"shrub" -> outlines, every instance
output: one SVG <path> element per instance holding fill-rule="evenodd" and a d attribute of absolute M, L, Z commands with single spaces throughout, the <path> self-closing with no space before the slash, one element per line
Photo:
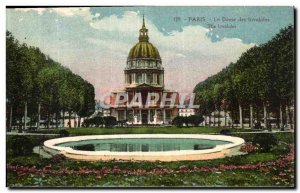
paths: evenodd
<path fill-rule="evenodd" d="M 252 142 L 254 145 L 258 145 L 260 150 L 263 152 L 265 152 L 269 151 L 272 147 L 278 144 L 278 142 L 276 138 L 275 138 L 273 134 L 269 133 L 257 133 L 254 137 Z"/>
<path fill-rule="evenodd" d="M 204 118 L 202 116 L 196 115 L 192 115 L 188 117 L 188 119 L 189 123 L 190 123 L 195 126 L 197 126 L 204 121 Z"/>
<path fill-rule="evenodd" d="M 11 139 L 11 140 L 8 145 L 9 148 L 11 149 L 14 156 L 18 156 L 27 155 L 31 154 L 34 146 L 31 139 L 26 136 L 13 136 Z"/>
<path fill-rule="evenodd" d="M 107 127 L 112 127 L 118 124 L 116 118 L 112 116 L 106 116 L 108 117 L 103 117 L 104 123 L 106 128 Z"/>
<path fill-rule="evenodd" d="M 102 117 L 94 117 L 92 122 L 91 123 L 95 125 L 96 127 L 100 127 L 98 126 L 103 125 L 104 121 Z"/>
<path fill-rule="evenodd" d="M 178 127 L 182 127 L 184 122 L 184 117 L 178 116 L 177 116 L 173 119 L 172 124 Z"/>
<path fill-rule="evenodd" d="M 68 137 L 69 136 L 69 132 L 68 131 L 63 129 L 64 130 L 60 130 L 59 133 L 60 137 Z"/>
<path fill-rule="evenodd" d="M 220 132 L 221 135 L 228 135 L 232 132 L 228 129 L 222 129 Z"/>

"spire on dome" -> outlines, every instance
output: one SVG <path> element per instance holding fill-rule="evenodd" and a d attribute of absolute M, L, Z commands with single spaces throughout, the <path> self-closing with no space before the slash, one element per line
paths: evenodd
<path fill-rule="evenodd" d="M 144 18 L 144 14 L 143 16 L 143 21 L 142 28 L 140 30 L 139 41 L 142 42 L 148 42 L 149 38 L 147 32 L 148 34 L 148 29 L 146 28 Z"/>
<path fill-rule="evenodd" d="M 143 13 L 143 23 L 142 28 L 147 28 L 145 26 L 144 15 Z"/>

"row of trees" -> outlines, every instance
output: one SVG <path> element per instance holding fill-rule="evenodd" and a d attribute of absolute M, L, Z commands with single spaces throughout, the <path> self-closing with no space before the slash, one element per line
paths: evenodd
<path fill-rule="evenodd" d="M 67 68 L 56 62 L 41 52 L 38 48 L 19 43 L 10 32 L 6 31 L 6 49 L 7 75 L 6 79 L 7 125 L 9 129 L 18 122 L 22 124 L 24 130 L 29 124 L 36 123 L 39 129 L 41 119 L 46 120 L 45 126 L 49 129 L 50 121 L 56 120 L 56 128 L 60 119 L 65 119 L 65 112 L 68 112 L 70 123 L 71 114 L 76 114 L 80 117 L 86 117 L 90 115 L 94 112 L 95 104 L 94 98 L 95 94 L 93 85 L 83 79 L 79 76 L 73 73 Z M 27 117 L 30 117 L 30 123 L 27 123 Z"/>
<path fill-rule="evenodd" d="M 253 47 L 241 55 L 237 62 L 231 64 L 220 72 L 215 75 L 208 78 L 204 81 L 199 83 L 194 89 L 198 101 L 200 105 L 200 113 L 209 117 L 209 121 L 212 113 L 219 118 L 220 116 L 214 113 L 223 111 L 230 116 L 233 120 L 239 120 L 240 127 L 244 127 L 244 118 L 248 116 L 250 128 L 253 127 L 254 120 L 258 121 L 262 120 L 267 128 L 271 117 L 276 119 L 277 126 L 282 128 L 286 124 L 290 124 L 292 128 L 294 118 L 292 110 L 294 106 L 295 70 L 295 61 L 294 30 L 294 26 L 288 26 L 280 31 L 276 36 L 266 43 L 262 45 Z M 225 126 L 227 120 L 225 115 Z"/>

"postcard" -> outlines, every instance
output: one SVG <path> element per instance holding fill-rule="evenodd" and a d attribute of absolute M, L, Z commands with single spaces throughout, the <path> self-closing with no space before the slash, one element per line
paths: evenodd
<path fill-rule="evenodd" d="M 221 6 L 217 7 L 185 6 L 127 6 L 120 7 L 38 6 L 28 7 L 6 6 L 6 187 L 12 188 L 212 188 L 295 188 L 295 106 L 296 102 L 295 93 L 296 66 L 295 59 L 295 7 L 273 6 L 255 7 Z"/>

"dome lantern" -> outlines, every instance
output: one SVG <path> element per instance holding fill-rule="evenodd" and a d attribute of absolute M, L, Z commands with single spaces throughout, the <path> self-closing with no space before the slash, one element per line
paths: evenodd
<path fill-rule="evenodd" d="M 140 31 L 139 40 L 141 42 L 148 42 L 149 40 L 148 34 L 146 33 L 148 33 L 148 29 L 145 27 L 144 16 L 143 14 L 143 21 L 142 28 L 138 31 Z"/>

